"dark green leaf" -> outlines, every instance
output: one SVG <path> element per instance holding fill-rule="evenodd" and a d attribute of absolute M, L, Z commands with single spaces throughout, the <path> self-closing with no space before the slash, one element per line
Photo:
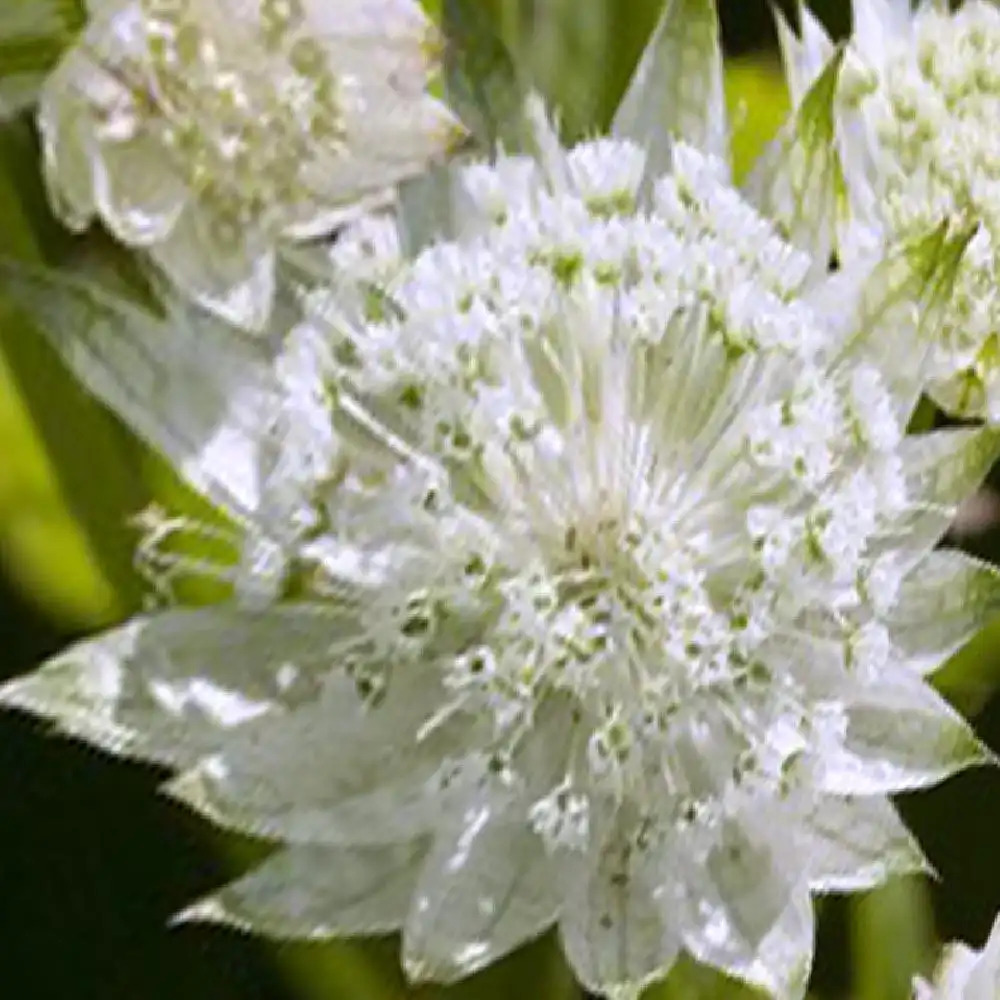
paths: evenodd
<path fill-rule="evenodd" d="M 509 151 L 520 147 L 522 138 L 521 115 L 525 93 L 519 70 L 500 35 L 496 21 L 484 0 L 443 0 L 443 25 L 446 41 L 444 61 L 446 84 L 449 102 L 484 151 L 491 153 L 500 145 Z"/>

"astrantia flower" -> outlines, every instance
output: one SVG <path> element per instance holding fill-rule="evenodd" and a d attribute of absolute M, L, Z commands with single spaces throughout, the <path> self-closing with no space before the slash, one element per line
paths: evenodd
<path fill-rule="evenodd" d="M 924 2 L 911 14 L 909 0 L 854 0 L 855 27 L 842 78 L 840 129 L 852 218 L 841 248 L 847 257 L 883 240 L 912 236 L 949 219 L 982 224 L 957 277 L 953 297 L 928 376 L 934 399 L 951 414 L 1000 420 L 1000 297 L 995 290 L 1000 267 L 1000 147 L 995 126 L 1000 114 L 1000 8 L 987 0 L 968 0 L 954 13 L 947 3 Z M 792 86 L 797 93 L 818 72 L 833 48 L 817 21 L 806 13 L 801 41 L 782 30 Z"/>
<path fill-rule="evenodd" d="M 915 984 L 914 1000 L 993 1000 L 1000 992 L 1000 919 L 997 920 L 982 951 L 976 951 L 961 943 L 953 943 L 946 948 L 934 976 L 933 982 L 919 981 Z"/>
<path fill-rule="evenodd" d="M 272 344 L 236 340 L 222 373 L 183 345 L 228 356 L 221 338 L 189 336 L 170 354 L 133 313 L 90 298 L 62 350 L 198 486 L 234 514 L 232 562 L 214 571 L 233 586 L 233 600 L 216 608 L 159 610 L 76 647 L 0 693 L 5 702 L 52 718 L 64 732 L 180 770 L 170 792 L 218 823 L 273 839 L 281 847 L 257 870 L 186 913 L 280 936 L 323 937 L 402 930 L 404 966 L 413 979 L 450 980 L 472 973 L 555 924 L 575 973 L 592 991 L 624 998 L 668 971 L 682 951 L 783 998 L 803 997 L 813 949 L 812 893 L 861 890 L 925 862 L 886 796 L 933 783 L 987 755 L 970 730 L 924 680 L 998 605 L 994 572 L 954 552 L 933 551 L 960 500 L 975 488 L 998 450 L 996 432 L 971 428 L 903 437 L 923 376 L 924 344 L 966 241 L 936 233 L 828 278 L 823 261 L 792 245 L 731 186 L 714 138 L 724 134 L 714 34 L 683 5 L 672 5 L 618 117 L 615 136 L 564 151 L 534 104 L 535 154 L 458 168 L 430 182 L 415 212 L 363 220 L 338 244 L 335 283 L 306 292 L 302 319 Z M 186 522 L 151 518 L 143 558 L 168 585 L 175 572 L 207 570 L 168 543 Z M 811 234 L 801 213 L 807 176 L 757 178 L 801 247 Z M 664 73 L 663 53 L 708 71 L 663 112 L 658 100 L 683 82 Z M 108 385 L 107 370 L 135 375 L 132 390 Z M 792 144 L 798 168 L 816 151 Z"/>
<path fill-rule="evenodd" d="M 186 294 L 235 323 L 257 329 L 266 321 L 273 293 L 276 242 L 322 235 L 359 203 L 372 200 L 443 153 L 460 134 L 456 121 L 425 89 L 436 64 L 438 40 L 415 0 L 260 0 L 251 4 L 210 0 L 113 0 L 90 4 L 91 19 L 83 35 L 52 74 L 42 93 L 39 121 L 44 142 L 46 176 L 58 211 L 71 228 L 84 228 L 95 214 L 126 244 L 145 248 Z"/>

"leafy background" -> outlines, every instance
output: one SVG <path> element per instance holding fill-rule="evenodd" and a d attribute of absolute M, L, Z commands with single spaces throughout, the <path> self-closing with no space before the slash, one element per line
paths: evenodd
<path fill-rule="evenodd" d="M 0 729 L 0 991 L 23 1000 L 408 1000 L 499 1000 L 510 996 L 563 1000 L 580 997 L 551 939 L 544 939 L 460 987 L 407 989 L 399 976 L 393 940 L 329 946 L 272 945 L 211 928 L 168 929 L 169 915 L 265 851 L 265 846 L 221 837 L 154 792 L 162 772 L 110 761 L 84 747 L 49 738 L 37 723 L 6 715 Z M 70 381 L 26 319 L 5 305 L 0 287 L 0 677 L 23 672 L 76 636 L 116 621 L 136 607 L 141 592 L 130 565 L 135 536 L 127 520 L 153 498 L 178 500 L 178 488 L 165 469 Z M 912 972 L 929 968 L 938 941 L 957 936 L 981 945 L 1000 900 L 1000 871 L 996 851 L 1000 806 L 1000 775 L 981 772 L 960 776 L 934 792 L 908 797 L 901 805 L 942 877 L 933 884 L 904 879 L 857 901 L 830 899 L 822 907 L 814 996 L 823 1000 L 904 1000 Z M 479 0 L 480 16 L 497 27 L 528 76 L 560 109 L 567 134 L 586 136 L 606 124 L 660 8 L 660 0 Z M 737 171 L 743 172 L 780 122 L 788 104 L 776 60 L 771 16 L 763 0 L 722 0 Z M 0 256 L 51 261 L 74 252 L 74 242 L 51 220 L 39 181 L 35 140 L 27 118 L 0 123 Z M 17 48 L 0 44 L 0 77 L 54 59 L 79 13 L 79 0 L 0 0 L 0 35 L 17 37 Z M 991 628 L 942 673 L 941 688 L 966 711 L 976 712 L 983 737 L 1000 750 L 1000 638 Z M 649 1000 L 711 1000 L 750 995 L 687 965 L 648 994 Z M 840 35 L 848 28 L 847 0 L 816 2 L 817 13 Z M 996 530 L 975 537 L 979 554 L 1000 557 Z M 441 0 L 427 0 L 430 11 L 439 17 Z"/>

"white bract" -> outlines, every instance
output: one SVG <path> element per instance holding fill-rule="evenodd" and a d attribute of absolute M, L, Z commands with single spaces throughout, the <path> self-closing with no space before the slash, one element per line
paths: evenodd
<path fill-rule="evenodd" d="M 182 291 L 234 323 L 256 330 L 266 324 L 274 289 L 274 253 L 277 242 L 323 235 L 359 205 L 385 198 L 386 190 L 446 152 L 462 134 L 454 118 L 426 92 L 441 43 L 415 0 L 112 0 L 91 3 L 88 27 L 50 77 L 42 93 L 38 118 L 44 143 L 46 177 L 59 215 L 74 229 L 83 229 L 96 214 L 124 244 L 145 248 Z"/>
<path fill-rule="evenodd" d="M 939 231 L 828 277 L 829 215 L 812 182 L 829 167 L 830 77 L 822 80 L 751 189 L 791 239 L 732 187 L 718 141 L 725 133 L 713 5 L 671 4 L 608 138 L 565 151 L 533 102 L 534 152 L 432 175 L 400 218 L 365 218 L 341 238 L 330 285 L 303 290 L 298 322 L 266 343 L 168 325 L 73 286 L 35 295 L 54 342 L 87 382 L 234 519 L 232 561 L 213 570 L 233 586 L 232 601 L 214 608 L 158 610 L 78 646 L 0 691 L 2 701 L 52 718 L 62 731 L 178 769 L 169 791 L 216 822 L 273 839 L 281 848 L 260 868 L 185 913 L 279 936 L 325 937 L 402 930 L 404 965 L 412 979 L 452 980 L 474 972 L 555 924 L 575 973 L 594 993 L 625 998 L 666 973 L 682 952 L 788 1000 L 804 997 L 813 952 L 812 894 L 861 890 L 925 863 L 887 796 L 931 784 L 988 756 L 971 731 L 924 680 L 998 607 L 994 572 L 956 552 L 935 550 L 960 501 L 975 489 L 997 453 L 998 433 L 976 428 L 903 436 L 924 377 L 926 346 L 968 238 Z M 178 572 L 212 572 L 170 546 L 186 522 L 151 518 L 142 558 L 168 588 Z"/>
<path fill-rule="evenodd" d="M 855 27 L 841 80 L 840 136 L 851 216 L 841 242 L 843 257 L 861 253 L 885 240 L 920 234 L 944 221 L 982 224 L 958 274 L 952 299 L 928 376 L 930 391 L 938 404 L 950 414 L 1000 421 L 1000 297 L 996 290 L 1000 264 L 1000 141 L 995 124 L 1000 118 L 1000 9 L 991 0 L 967 0 L 953 13 L 947 3 L 926 0 L 911 14 L 909 0 L 854 0 Z M 806 11 L 800 40 L 781 25 L 791 88 L 798 95 L 833 50 L 820 25 Z"/>
<path fill-rule="evenodd" d="M 920 979 L 915 983 L 914 1000 L 992 1000 L 1000 994 L 1000 918 L 994 925 L 987 942 L 980 952 L 960 943 L 954 943 L 947 946 L 937 968 L 932 983 Z"/>

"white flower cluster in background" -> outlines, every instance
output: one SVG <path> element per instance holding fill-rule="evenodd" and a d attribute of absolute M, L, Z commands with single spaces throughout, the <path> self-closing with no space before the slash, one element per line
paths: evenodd
<path fill-rule="evenodd" d="M 1000 118 L 1000 9 L 990 0 L 966 0 L 952 13 L 947 3 L 924 2 L 911 14 L 909 0 L 854 0 L 855 27 L 841 80 L 840 138 L 852 218 L 841 245 L 846 257 L 878 246 L 881 242 L 919 234 L 948 221 L 981 225 L 960 271 L 927 380 L 935 401 L 950 414 L 1000 421 L 1000 298 L 995 291 L 1000 265 L 1000 141 L 995 124 Z M 832 46 L 814 19 L 807 14 L 801 41 L 784 32 L 793 90 L 797 90 L 820 69 Z"/>
<path fill-rule="evenodd" d="M 359 204 L 391 197 L 391 187 L 448 151 L 462 135 L 458 122 L 426 89 L 436 69 L 441 42 L 415 0 L 252 0 L 115 0 L 90 4 L 90 23 L 49 79 L 42 93 L 39 122 L 44 143 L 46 176 L 58 211 L 72 229 L 84 228 L 95 214 L 126 245 L 145 248 L 184 293 L 236 324 L 259 330 L 267 321 L 274 289 L 274 252 L 277 241 L 325 235 Z"/>
<path fill-rule="evenodd" d="M 804 1000 L 813 959 L 815 894 L 857 892 L 929 866 L 889 799 L 993 758 L 928 678 L 1000 609 L 1000 579 L 992 568 L 939 543 L 1000 452 L 1000 431 L 988 425 L 906 434 L 930 371 L 939 372 L 970 270 L 985 261 L 979 215 L 956 200 L 921 216 L 895 209 L 832 270 L 846 143 L 836 132 L 835 99 L 856 76 L 807 19 L 802 43 L 785 36 L 799 107 L 744 190 L 731 179 L 716 8 L 710 0 L 668 4 L 607 136 L 565 149 L 537 97 L 526 102 L 523 148 L 437 168 L 410 182 L 388 212 L 353 216 L 322 261 L 312 253 L 259 338 L 221 322 L 248 302 L 186 280 L 202 249 L 182 240 L 185 222 L 217 217 L 271 269 L 274 242 L 368 192 L 349 184 L 327 202 L 303 196 L 319 176 L 385 185 L 434 154 L 417 111 L 450 122 L 423 92 L 425 62 L 411 81 L 400 159 L 361 156 L 342 97 L 349 55 L 427 56 L 415 20 L 363 21 L 363 10 L 400 15 L 406 4 L 343 2 L 334 29 L 318 7 L 261 0 L 251 53 L 272 68 L 247 77 L 249 54 L 193 1 L 96 4 L 90 32 L 57 73 L 41 113 L 52 182 L 79 225 L 96 210 L 125 241 L 147 246 L 178 284 L 160 316 L 80 281 L 19 275 L 17 287 L 74 373 L 228 519 L 224 528 L 148 512 L 138 559 L 161 604 L 0 688 L 0 702 L 50 718 L 60 731 L 175 770 L 168 792 L 219 825 L 270 839 L 278 848 L 259 868 L 182 913 L 280 937 L 324 938 L 399 931 L 409 978 L 449 982 L 477 971 L 554 926 L 577 979 L 596 995 L 632 1000 L 686 955 L 781 1000 Z M 65 79 L 82 60 L 154 81 L 162 113 L 113 80 L 76 93 Z M 108 166 L 145 164 L 163 144 L 183 151 L 180 188 L 149 172 L 148 201 Z M 178 607 L 175 584 L 186 574 L 211 576 L 229 589 L 220 605 Z M 390 104 L 375 99 L 363 127 L 390 145 L 400 137 Z M 357 65 L 357 79 L 377 88 L 402 84 Z M 336 149 L 356 158 L 338 174 Z M 181 127 L 197 106 L 199 129 Z"/>

